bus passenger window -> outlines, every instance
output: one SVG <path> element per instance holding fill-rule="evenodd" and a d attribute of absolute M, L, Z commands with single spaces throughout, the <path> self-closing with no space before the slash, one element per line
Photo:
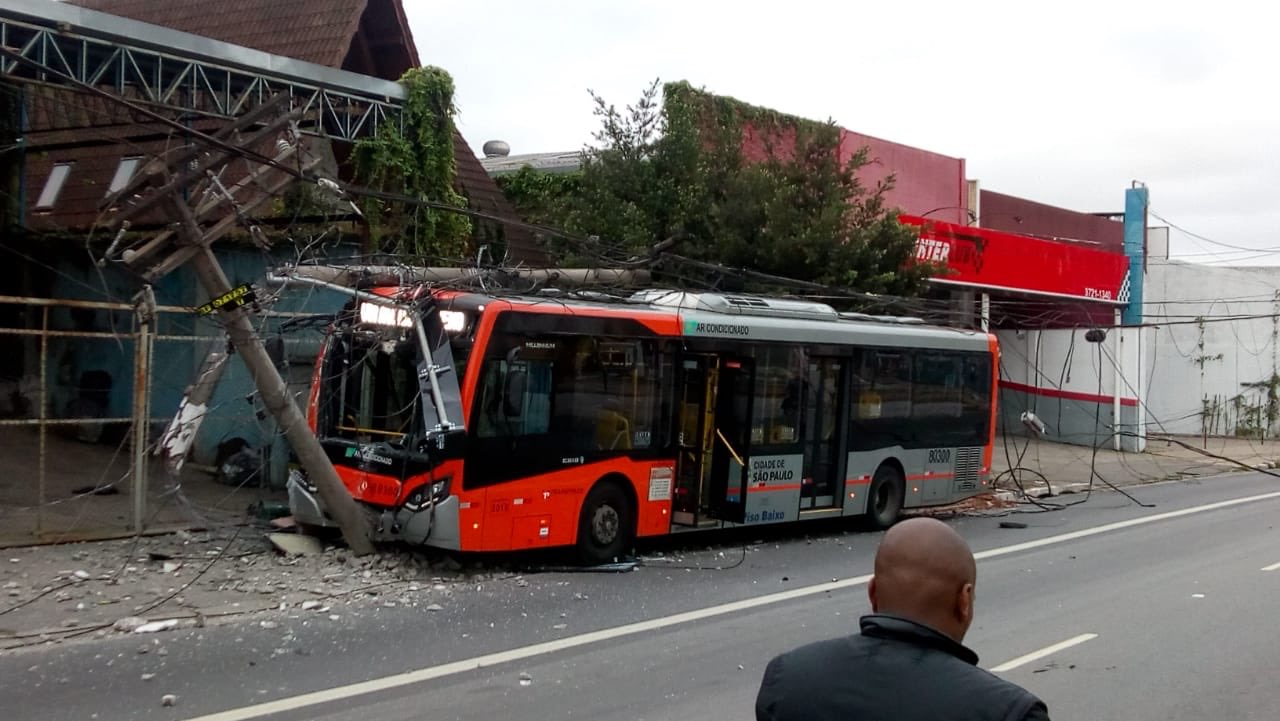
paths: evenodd
<path fill-rule="evenodd" d="M 565 422 L 576 429 L 591 429 L 587 432 L 576 431 L 568 441 L 574 452 L 605 453 L 647 448 L 653 443 L 660 374 L 655 344 L 649 341 L 585 337 L 577 339 L 579 350 L 574 362 L 572 375 L 566 378 L 560 407 L 572 417 Z"/>
<path fill-rule="evenodd" d="M 952 354 L 917 353 L 916 358 L 912 417 L 933 418 L 959 418 L 962 410 L 961 366 L 960 356 Z"/>
<path fill-rule="evenodd" d="M 549 430 L 551 413 L 551 380 L 553 373 L 552 363 L 546 361 L 516 362 L 510 363 L 504 359 L 490 359 L 486 363 L 481 375 L 477 420 L 477 436 L 483 438 L 507 437 L 544 434 Z M 523 373 L 523 383 L 511 383 L 514 373 Z M 520 398 L 507 398 L 508 392 L 519 392 Z"/>
<path fill-rule="evenodd" d="M 510 336 L 494 344 L 482 370 L 475 409 L 477 438 L 543 435 L 539 448 L 556 457 L 615 453 L 651 447 L 655 440 L 660 383 L 663 377 L 655 342 L 645 340 L 606 338 L 583 335 L 544 335 L 535 337 Z M 518 400 L 506 397 L 517 384 L 508 382 L 514 373 L 524 373 L 523 389 Z"/>
<path fill-rule="evenodd" d="M 621 405 L 615 398 L 606 399 L 598 415 L 596 431 L 596 444 L 597 450 L 630 450 L 632 446 L 631 425 L 622 411 Z"/>
<path fill-rule="evenodd" d="M 968 356 L 964 361 L 962 399 L 961 398 L 962 412 L 967 421 L 964 427 L 968 432 L 965 441 L 976 445 L 984 443 L 990 423 L 990 414 L 991 392 L 993 382 L 991 357 L 985 354 Z"/>
<path fill-rule="evenodd" d="M 862 366 L 856 373 L 858 380 L 858 418 L 863 419 L 903 419 L 910 416 L 912 403 L 910 358 L 905 353 L 888 351 L 870 351 L 862 353 Z"/>
<path fill-rule="evenodd" d="M 991 393 L 992 378 L 990 357 L 984 355 L 967 357 L 964 362 L 963 393 L 962 404 L 967 412 L 985 413 L 989 405 Z"/>
<path fill-rule="evenodd" d="M 881 417 L 882 413 L 882 402 L 879 394 L 872 390 L 869 390 L 859 393 L 859 409 L 858 418 L 875 419 Z"/>

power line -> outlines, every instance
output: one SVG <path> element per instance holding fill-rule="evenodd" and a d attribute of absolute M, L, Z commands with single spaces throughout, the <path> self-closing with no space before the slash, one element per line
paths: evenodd
<path fill-rule="evenodd" d="M 1280 252 L 1280 246 L 1269 248 L 1260 248 L 1241 246 L 1214 240 L 1205 236 L 1188 230 L 1170 221 L 1156 213 L 1154 210 L 1147 209 L 1151 216 L 1180 232 L 1192 238 L 1209 244 L 1226 248 L 1238 251 L 1253 252 L 1262 252 L 1265 254 Z"/>

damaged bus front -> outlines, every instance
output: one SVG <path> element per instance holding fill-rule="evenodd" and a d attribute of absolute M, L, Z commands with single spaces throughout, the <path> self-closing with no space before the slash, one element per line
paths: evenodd
<path fill-rule="evenodd" d="M 372 518 L 375 539 L 424 543 L 429 536 L 435 546 L 458 547 L 457 498 L 452 494 L 454 478 L 460 478 L 465 437 L 459 380 L 468 358 L 475 313 L 453 307 L 441 308 L 441 298 L 423 289 L 379 288 L 358 292 L 332 324 L 314 369 L 307 419 L 346 488 Z M 288 484 L 291 512 L 300 524 L 323 527 L 336 525 L 325 511 L 317 490 L 300 468 L 292 470 Z"/>

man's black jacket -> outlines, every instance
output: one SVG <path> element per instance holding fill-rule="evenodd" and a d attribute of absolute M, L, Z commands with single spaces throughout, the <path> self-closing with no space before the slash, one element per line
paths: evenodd
<path fill-rule="evenodd" d="M 814 643 L 774 658 L 767 667 L 756 701 L 757 721 L 1049 721 L 1045 704 L 1026 690 L 977 667 L 978 658 L 973 651 L 925 625 L 889 615 L 868 615 L 861 619 L 861 635 Z"/>

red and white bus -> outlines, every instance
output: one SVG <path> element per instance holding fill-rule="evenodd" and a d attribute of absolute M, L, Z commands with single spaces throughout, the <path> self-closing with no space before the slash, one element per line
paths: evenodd
<path fill-rule="evenodd" d="M 377 537 L 464 551 L 493 551 L 576 545 L 583 560 L 601 562 L 629 552 L 634 539 L 697 529 L 864 515 L 880 528 L 893 524 L 902 509 L 953 503 L 986 490 L 991 470 L 998 360 L 996 338 L 986 333 L 922 325 L 919 321 L 839 313 L 827 305 L 796 300 L 673 291 L 644 291 L 624 301 L 540 296 L 504 297 L 417 288 L 383 288 L 363 291 L 333 323 L 316 364 L 308 418 L 348 490 L 375 520 Z M 296 470 L 289 484 L 292 513 L 302 524 L 331 525 L 315 488 Z"/>

